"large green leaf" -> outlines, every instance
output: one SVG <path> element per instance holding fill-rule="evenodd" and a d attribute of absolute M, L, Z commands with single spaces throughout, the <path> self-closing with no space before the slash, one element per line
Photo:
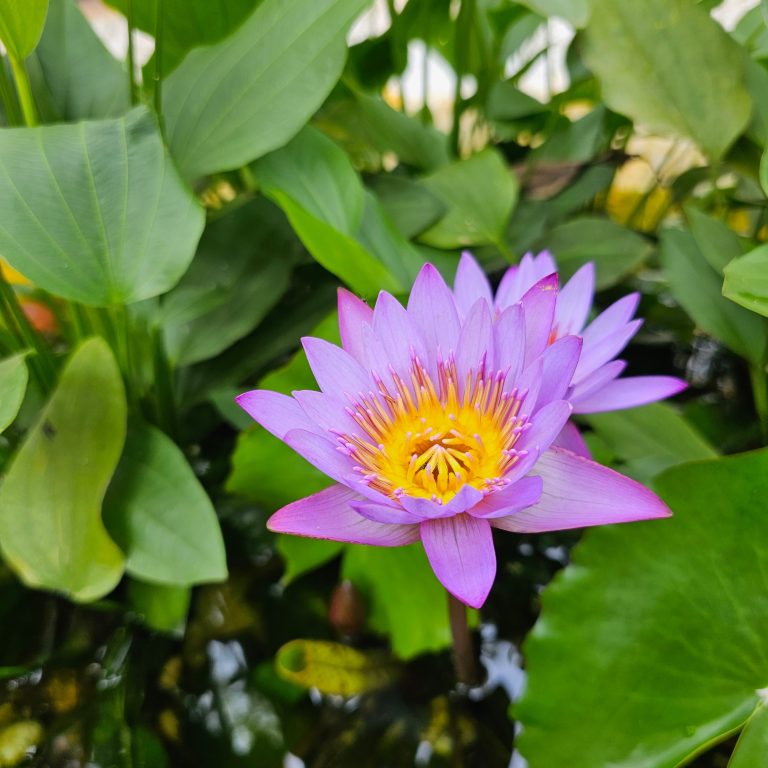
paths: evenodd
<path fill-rule="evenodd" d="M 584 56 L 589 67 L 600 79 L 604 101 L 611 109 L 627 115 L 650 131 L 680 135 L 693 139 L 705 153 L 716 159 L 722 155 L 746 126 L 751 116 L 751 99 L 745 87 L 744 59 L 738 46 L 704 9 L 689 0 L 646 0 L 640 3 L 629 0 L 591 0 L 591 12 L 584 43 Z"/>
<path fill-rule="evenodd" d="M 95 600 L 115 588 L 123 572 L 124 556 L 106 532 L 101 517 L 102 500 L 123 448 L 126 426 L 126 405 L 122 379 L 111 351 L 103 340 L 96 338 L 84 342 L 75 352 L 62 373 L 58 386 L 15 456 L 0 489 L 0 543 L 5 559 L 23 581 L 31 586 L 61 591 L 77 601 Z"/>
<path fill-rule="evenodd" d="M 735 232 L 723 222 L 705 214 L 693 206 L 685 208 L 691 232 L 701 253 L 712 268 L 718 272 L 722 272 L 728 263 L 745 253 L 746 248 Z"/>
<path fill-rule="evenodd" d="M 372 180 L 374 192 L 392 222 L 404 237 L 412 237 L 421 233 L 439 220 L 446 211 L 445 205 L 433 194 L 413 180 L 392 174 L 382 174 Z"/>
<path fill-rule="evenodd" d="M 646 483 L 662 471 L 676 464 L 694 460 L 712 458 L 718 455 L 713 447 L 680 415 L 671 406 L 661 403 L 655 403 L 643 407 L 592 415 L 585 417 L 591 427 L 616 456 L 625 463 L 620 470 Z"/>
<path fill-rule="evenodd" d="M 219 41 L 236 29 L 255 8 L 261 0 L 162 0 L 162 71 L 167 74 L 176 67 L 190 49 Z M 126 14 L 130 3 L 134 23 L 136 27 L 154 36 L 156 32 L 157 12 L 157 0 L 107 0 L 108 4 Z"/>
<path fill-rule="evenodd" d="M 48 5 L 48 0 L 0 0 L 0 38 L 9 54 L 18 61 L 22 61 L 33 51 L 39 40 L 45 21 Z"/>
<path fill-rule="evenodd" d="M 652 245 L 643 236 L 608 219 L 596 216 L 582 216 L 555 227 L 539 241 L 540 248 L 549 250 L 556 257 L 562 280 L 566 279 L 586 262 L 594 262 L 596 267 L 596 284 L 598 289 L 609 287 L 642 264 L 652 253 Z"/>
<path fill-rule="evenodd" d="M 367 4 L 367 0 L 265 0 L 238 30 L 220 43 L 193 50 L 166 80 L 163 89 L 163 109 L 170 148 L 184 175 L 191 178 L 216 171 L 236 168 L 281 146 L 294 136 L 321 104 L 341 74 L 346 56 L 345 31 Z"/>
<path fill-rule="evenodd" d="M 758 691 L 768 679 L 768 641 L 764 631 L 768 605 L 768 522 L 763 501 L 768 493 L 768 450 L 729 458 L 688 464 L 668 470 L 657 482 L 658 489 L 675 514 L 670 520 L 601 528 L 590 532 L 574 553 L 573 561 L 544 593 L 542 615 L 525 647 L 529 673 L 527 693 L 515 711 L 524 728 L 519 745 L 531 768 L 617 766 L 637 768 L 674 768 L 742 726 L 760 700 Z"/>
<path fill-rule="evenodd" d="M 137 108 L 123 118 L 35 128 L 6 129 L 0 132 L 0 251 L 10 264 L 42 288 L 69 299 L 92 305 L 127 303 L 154 296 L 171 288 L 188 267 L 204 225 L 204 211 L 180 180 L 164 148 L 155 120 L 144 108 Z"/>
<path fill-rule="evenodd" d="M 298 245 L 282 213 L 261 196 L 222 215 L 209 223 L 204 232 L 192 265 L 180 282 L 162 301 L 162 325 L 170 358 L 177 364 L 186 365 L 210 358 L 223 351 L 253 330 L 280 299 L 287 288 Z"/>
<path fill-rule="evenodd" d="M 28 370 L 25 362 L 26 352 L 22 352 L 0 361 L 0 434 L 12 423 L 21 407 L 26 391 L 28 380 Z"/>
<path fill-rule="evenodd" d="M 726 297 L 748 309 L 768 317 L 768 245 L 761 245 L 745 255 L 735 259 L 724 269 L 725 280 L 723 286 L 723 292 Z"/>
<path fill-rule="evenodd" d="M 129 431 L 122 457 L 104 502 L 104 519 L 110 533 L 126 554 L 126 570 L 132 575 L 149 582 L 179 586 L 222 580 L 228 575 L 223 541 L 213 505 L 178 447 L 162 431 L 150 426 L 134 424 Z"/>
<path fill-rule="evenodd" d="M 496 150 L 487 149 L 469 158 L 443 167 L 421 180 L 423 185 L 444 203 L 448 210 L 444 217 L 419 237 L 425 244 L 440 248 L 455 248 L 469 245 L 498 244 L 503 240 L 505 226 L 517 200 L 518 192 L 518 181 Z"/>
<path fill-rule="evenodd" d="M 590 0 L 523 0 L 522 4 L 543 16 L 554 16 L 562 18 L 568 21 L 576 28 L 583 27 L 585 24 L 589 15 L 590 5 Z"/>
<path fill-rule="evenodd" d="M 52 100 L 60 118 L 65 121 L 121 116 L 128 110 L 130 103 L 127 71 L 105 48 L 73 0 L 52 0 L 41 39 L 35 53 Z"/>
<path fill-rule="evenodd" d="M 767 335 L 764 321 L 727 300 L 721 295 L 721 277 L 706 261 L 691 234 L 678 229 L 665 229 L 661 237 L 661 261 L 673 295 L 698 325 L 738 354 L 757 364 L 761 364 L 766 348 Z"/>

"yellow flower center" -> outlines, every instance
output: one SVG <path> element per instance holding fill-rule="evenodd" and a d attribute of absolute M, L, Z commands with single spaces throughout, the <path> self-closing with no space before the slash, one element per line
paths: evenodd
<path fill-rule="evenodd" d="M 439 364 L 437 382 L 433 380 L 417 358 L 411 367 L 409 383 L 392 371 L 393 385 L 389 388 L 378 379 L 378 392 L 358 400 L 347 410 L 361 429 L 361 435 L 340 435 L 341 443 L 357 464 L 357 468 L 371 488 L 392 498 L 404 495 L 447 503 L 466 483 L 484 492 L 505 486 L 504 476 L 524 453 L 513 448 L 526 425 L 526 418 L 519 415 L 521 397 L 516 391 L 504 392 L 506 372 L 486 373 L 484 364 L 468 374 L 463 387 L 458 386 L 455 363 L 451 360 Z"/>

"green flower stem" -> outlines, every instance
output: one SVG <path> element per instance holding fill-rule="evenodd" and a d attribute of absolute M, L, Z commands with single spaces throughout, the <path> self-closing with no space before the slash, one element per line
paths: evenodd
<path fill-rule="evenodd" d="M 454 66 L 456 77 L 453 111 L 453 122 L 451 134 L 451 143 L 457 156 L 461 157 L 461 147 L 460 126 L 461 116 L 464 110 L 464 103 L 461 96 L 461 85 L 462 77 L 468 70 L 471 36 L 471 30 L 473 22 L 475 0 L 462 0 L 460 9 L 455 24 L 455 41 Z"/>
<path fill-rule="evenodd" d="M 0 56 L 0 96 L 7 121 L 10 126 L 17 126 L 22 124 L 22 118 L 19 109 L 19 104 L 6 68 L 4 58 Z"/>
<path fill-rule="evenodd" d="M 468 686 L 476 684 L 479 680 L 474 646 L 467 622 L 467 607 L 451 594 L 447 592 L 448 596 L 449 619 L 453 643 L 453 660 L 457 681 L 461 684 Z"/>
<path fill-rule="evenodd" d="M 134 22 L 133 5 L 132 0 L 126 0 L 126 15 L 128 30 L 127 64 L 129 83 L 129 90 L 132 104 L 138 104 L 138 91 L 135 79 L 135 66 L 134 43 L 133 39 L 135 26 Z"/>
<path fill-rule="evenodd" d="M 155 37 L 154 68 L 154 98 L 155 110 L 162 129 L 163 128 L 162 109 L 162 88 L 163 66 L 163 37 L 164 33 L 163 24 L 163 0 L 156 0 Z"/>
<path fill-rule="evenodd" d="M 19 61 L 14 56 L 9 57 L 13 72 L 20 104 L 25 124 L 30 127 L 38 126 L 39 122 L 37 111 L 32 93 L 28 76 L 23 61 Z"/>
<path fill-rule="evenodd" d="M 761 429 L 763 439 L 768 443 L 768 379 L 766 376 L 765 366 L 758 366 L 754 364 L 750 366 L 750 377 L 752 386 L 754 403 Z"/>
<path fill-rule="evenodd" d="M 175 384 L 173 370 L 167 355 L 162 329 L 156 326 L 152 332 L 152 348 L 155 384 L 155 401 L 158 424 L 171 438 L 176 438 L 178 431 L 175 391 Z"/>
<path fill-rule="evenodd" d="M 52 391 L 56 378 L 56 367 L 50 350 L 45 342 L 29 322 L 18 302 L 16 294 L 12 287 L 6 281 L 4 276 L 0 272 L 0 304 L 3 318 L 10 332 L 14 334 L 21 344 L 21 348 L 33 349 L 36 354 L 30 361 L 30 366 L 40 386 L 41 391 L 46 394 Z"/>

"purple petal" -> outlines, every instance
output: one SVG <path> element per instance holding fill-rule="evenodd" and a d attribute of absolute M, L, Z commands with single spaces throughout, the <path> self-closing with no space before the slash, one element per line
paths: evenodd
<path fill-rule="evenodd" d="M 442 504 L 427 498 L 412 497 L 404 495 L 399 499 L 404 508 L 417 517 L 423 520 L 453 516 L 463 512 L 479 503 L 483 498 L 483 492 L 469 485 L 465 485 L 446 503 Z"/>
<path fill-rule="evenodd" d="M 345 289 L 338 288 L 338 304 L 339 326 L 342 347 L 360 363 L 364 365 L 365 357 L 365 350 L 362 338 L 362 328 L 364 324 L 372 322 L 372 310 L 366 303 Z"/>
<path fill-rule="evenodd" d="M 525 359 L 526 365 L 543 353 L 548 344 L 552 328 L 557 297 L 558 278 L 556 273 L 543 278 L 527 291 L 521 300 L 524 315 L 525 327 L 525 340 L 526 346 Z"/>
<path fill-rule="evenodd" d="M 526 253 L 522 258 L 518 266 L 511 267 L 502 278 L 496 294 L 496 305 L 501 310 L 519 301 L 527 291 L 543 278 L 556 272 L 557 268 L 553 258 L 548 251 L 544 251 L 534 257 L 531 253 Z"/>
<path fill-rule="evenodd" d="M 474 608 L 480 608 L 485 601 L 494 581 L 496 570 L 496 560 L 490 524 L 484 520 L 463 514 L 450 518 L 424 521 L 420 525 L 420 535 L 428 558 L 437 577 L 446 589 L 458 599 Z"/>
<path fill-rule="evenodd" d="M 336 485 L 283 507 L 270 517 L 266 526 L 272 531 L 308 537 L 382 546 L 398 546 L 410 543 L 419 538 L 419 528 L 415 525 L 382 524 L 365 518 L 352 509 L 351 503 L 359 498 L 354 492 L 340 485 Z"/>
<path fill-rule="evenodd" d="M 348 353 L 339 347 L 324 340 L 311 337 L 303 337 L 302 343 L 313 373 L 322 391 L 340 398 L 347 393 L 355 395 L 361 392 L 367 393 L 371 388 L 372 384 L 370 377 L 364 368 Z"/>
<path fill-rule="evenodd" d="M 580 383 L 587 376 L 606 363 L 613 359 L 617 354 L 623 350 L 630 340 L 637 333 L 644 320 L 638 319 L 628 323 L 612 333 L 605 336 L 595 343 L 585 336 L 580 360 L 573 378 L 575 383 Z"/>
<path fill-rule="evenodd" d="M 406 310 L 398 300 L 386 292 L 381 292 L 377 300 L 374 315 L 373 330 L 392 366 L 401 377 L 409 377 L 413 353 L 425 360 L 426 348 L 411 318 Z M 379 371 L 381 376 L 386 371 Z"/>
<path fill-rule="evenodd" d="M 461 315 L 466 317 L 478 299 L 485 299 L 489 307 L 493 306 L 493 298 L 490 284 L 487 277 L 482 269 L 470 252 L 464 251 L 461 256 L 454 281 L 454 292 L 456 304 Z"/>
<path fill-rule="evenodd" d="M 359 425 L 354 421 L 346 410 L 347 405 L 335 397 L 313 390 L 301 390 L 292 392 L 293 396 L 309 419 L 322 430 L 326 432 L 331 431 L 343 432 L 350 435 L 355 435 L 361 432 Z"/>
<path fill-rule="evenodd" d="M 317 427 L 305 413 L 297 402 L 289 396 L 266 390 L 253 390 L 235 397 L 236 402 L 258 423 L 281 440 L 287 432 L 296 429 L 311 431 L 317 431 Z"/>
<path fill-rule="evenodd" d="M 588 317 L 592 304 L 594 294 L 595 272 L 594 264 L 590 262 L 581 267 L 560 290 L 558 295 L 555 318 L 558 335 L 579 334 L 583 329 Z"/>
<path fill-rule="evenodd" d="M 679 393 L 687 387 L 687 383 L 675 377 L 663 376 L 638 376 L 610 381 L 596 392 L 574 404 L 577 413 L 595 413 L 639 406 L 667 398 Z"/>
<path fill-rule="evenodd" d="M 399 505 L 392 505 L 368 501 L 355 501 L 350 504 L 354 510 L 368 519 L 381 523 L 392 524 L 413 524 L 418 523 L 424 518 L 416 516 L 409 512 Z"/>
<path fill-rule="evenodd" d="M 563 448 L 587 459 L 591 459 L 591 453 L 579 430 L 573 422 L 569 420 L 563 428 L 563 429 L 552 444 L 551 447 Z"/>
<path fill-rule="evenodd" d="M 521 450 L 519 460 L 504 474 L 504 479 L 511 483 L 516 483 L 531 471 L 534 467 L 539 459 L 540 453 L 535 447 L 529 450 Z"/>
<path fill-rule="evenodd" d="M 349 485 L 359 481 L 360 476 L 353 469 L 354 465 L 351 459 L 339 449 L 338 443 L 315 433 L 299 429 L 293 429 L 283 437 L 284 442 L 307 461 L 325 474 L 338 482 Z"/>
<path fill-rule="evenodd" d="M 494 370 L 493 349 L 493 321 L 490 306 L 484 299 L 480 298 L 475 303 L 467 315 L 461 330 L 456 350 L 455 360 L 459 383 L 463 384 L 469 371 L 477 371 L 482 359 L 485 358 L 487 369 Z"/>
<path fill-rule="evenodd" d="M 530 365 L 525 369 L 516 381 L 512 379 L 508 379 L 508 384 L 513 384 L 518 388 L 522 401 L 520 409 L 521 415 L 530 416 L 534 412 L 536 404 L 538 400 L 542 384 L 543 366 L 543 360 L 540 356 Z"/>
<path fill-rule="evenodd" d="M 625 370 L 627 363 L 621 360 L 614 360 L 598 368 L 573 387 L 569 400 L 574 403 L 591 395 L 606 384 L 619 376 Z"/>
<path fill-rule="evenodd" d="M 515 382 L 519 376 L 523 364 L 525 352 L 525 327 L 522 306 L 518 303 L 506 308 L 498 318 L 494 326 L 494 335 L 495 367 L 499 370 L 508 371 L 508 381 Z"/>
<path fill-rule="evenodd" d="M 540 500 L 544 481 L 539 476 L 530 476 L 522 478 L 513 484 L 499 491 L 488 494 L 480 503 L 468 510 L 470 515 L 489 519 L 509 515 L 534 504 Z"/>
<path fill-rule="evenodd" d="M 493 520 L 493 525 L 508 531 L 531 533 L 667 517 L 671 514 L 665 504 L 652 492 L 635 481 L 592 461 L 558 448 L 554 448 L 539 458 L 535 471 L 543 478 L 544 484 L 541 500 L 537 504 L 510 516 Z"/>
<path fill-rule="evenodd" d="M 564 336 L 548 347 L 542 356 L 543 362 L 542 385 L 537 402 L 537 407 L 552 401 L 563 399 L 570 386 L 573 375 L 578 363 L 582 347 L 582 339 L 577 336 Z"/>
<path fill-rule="evenodd" d="M 534 449 L 541 454 L 545 452 L 560 433 L 571 415 L 573 409 L 569 402 L 562 400 L 550 402 L 537 411 L 528 430 L 523 433 L 519 442 L 520 448 L 530 451 Z"/>
<path fill-rule="evenodd" d="M 407 310 L 415 326 L 423 338 L 431 360 L 435 360 L 439 348 L 445 356 L 450 351 L 455 350 L 460 331 L 460 324 L 453 294 L 436 268 L 432 264 L 426 263 L 419 273 L 410 294 Z"/>

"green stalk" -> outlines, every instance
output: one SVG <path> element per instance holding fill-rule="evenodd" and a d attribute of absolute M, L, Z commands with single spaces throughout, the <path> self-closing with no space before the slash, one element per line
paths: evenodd
<path fill-rule="evenodd" d="M 750 377 L 753 393 L 753 397 L 754 403 L 761 429 L 763 439 L 768 443 L 768 379 L 766 376 L 765 366 L 751 364 L 750 369 Z"/>
<path fill-rule="evenodd" d="M 39 122 L 37 111 L 32 93 L 28 76 L 23 61 L 19 61 L 14 56 L 9 57 L 13 72 L 20 104 L 25 124 L 30 127 L 38 126 Z"/>
<path fill-rule="evenodd" d="M 155 384 L 155 400 L 158 424 L 170 437 L 175 438 L 178 433 L 178 428 L 175 397 L 175 384 L 173 370 L 167 356 L 162 329 L 157 325 L 152 331 L 152 349 Z"/>
<path fill-rule="evenodd" d="M 135 28 L 132 0 L 126 0 L 126 16 L 128 28 L 128 38 L 127 63 L 131 104 L 138 104 L 138 92 L 135 80 L 135 62 L 133 33 Z"/>
<path fill-rule="evenodd" d="M 0 57 L 0 99 L 2 102 L 6 118 L 10 126 L 16 126 L 21 125 L 22 119 L 16 95 L 6 69 L 4 57 Z"/>
<path fill-rule="evenodd" d="M 453 121 L 451 136 L 451 143 L 457 156 L 461 155 L 460 136 L 460 121 L 464 106 L 461 94 L 461 85 L 462 77 L 468 69 L 471 25 L 473 20 L 475 0 L 462 0 L 460 10 L 456 20 L 455 29 L 455 66 L 456 80 L 454 96 Z"/>
<path fill-rule="evenodd" d="M 155 39 L 154 66 L 154 98 L 155 110 L 162 129 L 163 125 L 162 112 L 162 103 L 163 51 L 163 0 L 156 0 Z"/>
<path fill-rule="evenodd" d="M 451 594 L 447 593 L 448 597 L 449 619 L 453 643 L 453 659 L 456 676 L 459 683 L 466 686 L 472 686 L 479 681 L 475 651 L 467 620 L 467 607 Z"/>

